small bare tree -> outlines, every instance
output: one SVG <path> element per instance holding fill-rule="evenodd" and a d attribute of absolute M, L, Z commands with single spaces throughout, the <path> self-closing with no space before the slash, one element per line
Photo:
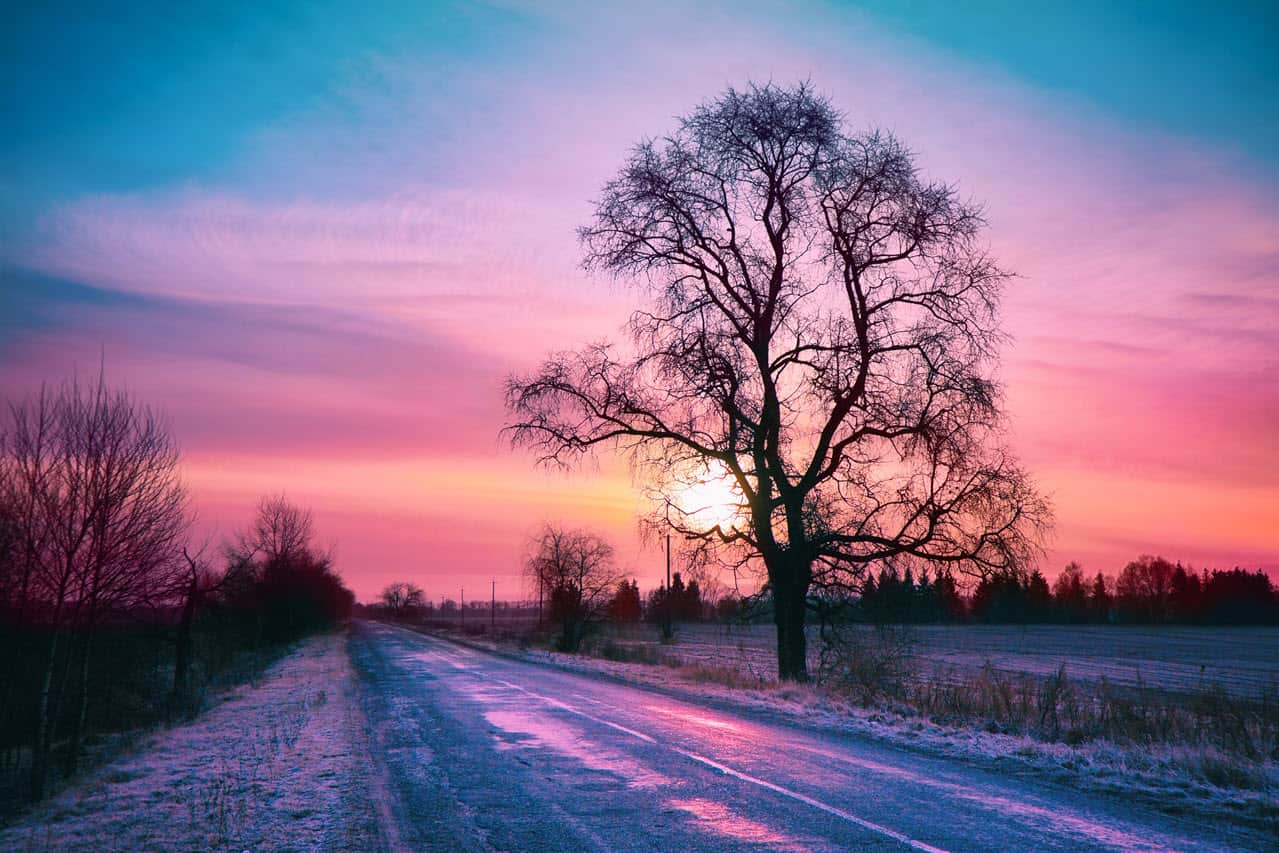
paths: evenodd
<path fill-rule="evenodd" d="M 515 444 L 535 449 L 542 463 L 564 464 L 603 447 L 628 453 L 641 478 L 666 489 L 669 525 L 687 537 L 714 541 L 762 570 L 774 603 L 779 677 L 807 679 L 805 622 L 810 589 L 855 589 L 870 563 L 927 561 L 979 573 L 1009 570 L 1028 562 L 1050 510 L 1002 442 L 1001 391 L 993 373 L 1001 341 L 996 309 L 1007 275 L 985 251 L 981 210 L 950 186 L 921 179 L 908 148 L 884 132 L 848 133 L 839 114 L 805 85 L 789 89 L 769 85 L 728 92 L 692 112 L 670 136 L 641 142 L 597 200 L 594 220 L 580 231 L 587 268 L 636 282 L 649 299 L 631 318 L 626 351 L 601 343 L 551 357 L 537 372 L 508 381 L 509 434 Z M 694 513 L 681 513 L 680 494 L 697 480 L 730 478 L 747 507 L 739 524 L 706 524 Z"/>
<path fill-rule="evenodd" d="M 311 511 L 291 503 L 283 493 L 264 497 L 260 500 L 253 523 L 243 538 L 248 553 L 262 555 L 267 562 L 281 561 L 289 562 L 310 549 L 313 532 L 313 520 Z"/>
<path fill-rule="evenodd" d="M 395 582 L 385 587 L 380 596 L 380 601 L 389 612 L 394 619 L 400 619 L 417 609 L 422 607 L 425 602 L 425 595 L 423 590 L 416 585 L 408 582 Z"/>
<path fill-rule="evenodd" d="M 624 576 L 614 563 L 614 548 L 599 536 L 587 530 L 569 528 L 547 523 L 535 535 L 525 567 L 530 582 L 544 592 L 549 602 L 551 619 L 560 625 L 559 649 L 575 653 L 591 629 L 606 618 L 613 593 Z"/>

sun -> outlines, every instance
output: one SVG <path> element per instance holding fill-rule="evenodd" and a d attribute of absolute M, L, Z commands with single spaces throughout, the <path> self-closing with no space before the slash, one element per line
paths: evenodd
<path fill-rule="evenodd" d="M 724 531 L 743 526 L 745 505 L 744 497 L 734 481 L 726 473 L 723 477 L 709 476 L 695 480 L 684 487 L 673 500 L 673 504 L 683 515 L 683 525 L 708 530 L 718 526 Z"/>

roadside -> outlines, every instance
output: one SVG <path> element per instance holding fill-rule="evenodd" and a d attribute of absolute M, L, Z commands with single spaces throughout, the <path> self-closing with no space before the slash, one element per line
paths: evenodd
<path fill-rule="evenodd" d="M 1279 833 L 1279 764 L 1273 755 L 1253 765 L 1245 777 L 1234 773 L 1232 767 L 1221 767 L 1216 780 L 1207 779 L 1217 757 L 1184 747 L 1121 744 L 1099 739 L 1077 744 L 1042 741 L 1026 735 L 990 731 L 970 725 L 948 725 L 887 702 L 867 707 L 834 692 L 810 685 L 761 684 L 758 677 L 723 666 L 679 665 L 667 660 L 621 661 L 535 649 L 437 630 L 425 631 L 469 646 L 565 670 L 590 673 L 654 689 L 682 699 L 689 699 L 786 721 L 805 728 L 865 736 L 908 749 L 1010 773 L 1027 775 L 1074 788 L 1126 799 L 1171 814 L 1207 821 L 1222 821 Z M 609 655 L 617 650 L 604 646 L 599 651 Z"/>
<path fill-rule="evenodd" d="M 369 746 L 358 686 L 349 660 L 346 633 L 329 633 L 307 639 L 267 670 L 256 684 L 237 687 L 217 706 L 192 722 L 140 738 L 134 749 L 90 773 L 0 831 L 0 850 L 279 849 L 373 850 L 386 847 L 369 761 Z"/>

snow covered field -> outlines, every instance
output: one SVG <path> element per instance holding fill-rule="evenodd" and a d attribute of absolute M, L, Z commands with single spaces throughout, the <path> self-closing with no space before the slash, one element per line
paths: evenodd
<path fill-rule="evenodd" d="M 1220 687 L 1233 695 L 1254 698 L 1279 696 L 1279 627 L 992 625 L 917 625 L 904 628 L 922 672 L 946 679 L 967 678 L 988 664 L 1001 672 L 1051 675 L 1064 664 L 1071 679 L 1093 683 L 1104 677 L 1114 684 L 1184 692 Z M 702 624 L 679 626 L 676 644 L 660 647 L 661 655 L 687 663 L 731 667 L 768 681 L 775 671 L 775 629 L 770 625 L 739 626 Z M 650 625 L 608 626 L 608 636 L 625 645 L 658 646 L 656 630 Z M 810 666 L 815 672 L 819 647 L 815 629 L 810 629 Z"/>
<path fill-rule="evenodd" d="M 187 725 L 160 731 L 141 740 L 134 750 L 92 773 L 0 832 L 0 850 L 123 850 L 368 849 L 379 846 L 378 813 L 370 793 L 366 731 L 343 633 L 311 638 L 267 670 L 256 686 L 242 685 L 226 697 L 222 703 Z"/>

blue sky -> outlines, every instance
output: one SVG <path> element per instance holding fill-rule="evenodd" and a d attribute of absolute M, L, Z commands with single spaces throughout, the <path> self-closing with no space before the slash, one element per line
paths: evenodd
<path fill-rule="evenodd" d="M 3 142 L 5 213 L 28 215 L 51 197 L 80 192 L 129 190 L 188 180 L 217 178 L 260 127 L 321 104 L 340 105 L 345 87 L 368 73 L 368 57 L 413 55 L 442 68 L 513 68 L 559 39 L 554 18 L 513 4 L 340 2 L 321 4 L 275 1 L 260 3 L 43 3 L 17 10 L 6 24 L 2 113 L 10 118 Z M 1141 123 L 1235 147 L 1273 176 L 1279 156 L 1279 5 L 1263 2 L 949 2 L 868 0 L 835 4 L 835 10 L 862 12 L 889 31 L 912 35 L 965 61 L 992 64 L 1031 85 L 1081 100 L 1127 121 Z"/>
<path fill-rule="evenodd" d="M 351 125 L 360 123 L 359 105 L 344 103 L 344 90 L 367 76 L 371 59 L 413 54 L 445 68 L 464 62 L 508 63 L 534 29 L 526 15 L 480 3 L 342 2 L 324 4 L 274 0 L 259 3 L 169 2 L 111 3 L 54 1 L 19 9 L 6 27 L 2 110 L 10 125 L 0 144 L 3 152 L 4 214 L 23 218 L 53 199 L 81 193 L 139 190 L 191 180 L 216 181 L 242 156 L 257 132 L 277 121 L 317 107 L 346 108 Z"/>
<path fill-rule="evenodd" d="M 940 0 L 870 0 L 847 4 L 866 11 L 892 29 L 914 35 L 970 61 L 989 62 L 1038 87 L 1084 100 L 1122 120 L 1146 124 L 1232 146 L 1263 164 L 1273 177 L 1279 158 L 1279 4 L 1258 0 L 1216 2 L 1106 0 L 947 2 Z"/>

